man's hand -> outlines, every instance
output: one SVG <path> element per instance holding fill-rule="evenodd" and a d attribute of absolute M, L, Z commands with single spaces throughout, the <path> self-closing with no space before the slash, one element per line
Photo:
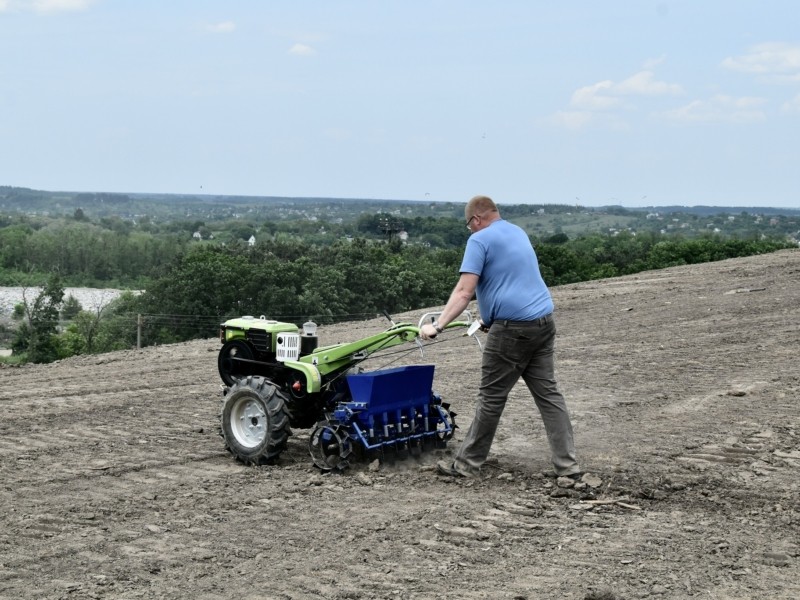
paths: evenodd
<path fill-rule="evenodd" d="M 423 339 L 423 340 L 427 340 L 435 338 L 439 334 L 435 327 L 431 324 L 425 324 L 420 328 L 419 337 Z"/>

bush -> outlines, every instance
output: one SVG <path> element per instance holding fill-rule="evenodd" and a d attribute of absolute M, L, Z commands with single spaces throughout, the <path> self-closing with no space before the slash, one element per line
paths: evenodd
<path fill-rule="evenodd" d="M 22 319 L 25 315 L 25 306 L 23 303 L 19 303 L 14 306 L 12 314 L 12 318 L 16 320 Z"/>
<path fill-rule="evenodd" d="M 83 309 L 79 301 L 71 293 L 62 304 L 61 317 L 63 320 L 72 321 Z"/>
<path fill-rule="evenodd" d="M 16 354 L 26 353 L 28 361 L 38 363 L 49 363 L 59 358 L 58 341 L 56 334 L 58 325 L 59 308 L 62 302 L 64 291 L 60 279 L 57 275 L 51 275 L 41 292 L 36 297 L 24 310 L 28 317 L 28 321 L 21 324 L 12 343 L 12 351 Z"/>

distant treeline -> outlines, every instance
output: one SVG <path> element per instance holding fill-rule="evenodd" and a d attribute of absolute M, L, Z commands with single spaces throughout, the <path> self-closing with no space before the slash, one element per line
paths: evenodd
<path fill-rule="evenodd" d="M 319 323 L 362 319 L 375 316 L 383 311 L 400 312 L 442 303 L 448 296 L 458 276 L 461 252 L 453 249 L 430 249 L 419 246 L 405 246 L 396 240 L 389 243 L 374 243 L 359 237 L 351 242 L 340 241 L 326 248 L 302 242 L 268 242 L 251 248 L 240 246 L 198 246 L 178 258 L 137 298 L 139 310 L 148 314 L 241 316 L 247 314 L 300 323 L 312 318 Z M 155 341 L 176 341 L 216 334 L 220 322 L 192 321 L 180 317 L 157 334 Z"/>
<path fill-rule="evenodd" d="M 352 221 L 311 219 L 306 215 L 287 220 L 256 223 L 249 219 L 233 219 L 207 223 L 198 219 L 176 219 L 156 223 L 146 217 L 130 220 L 114 216 L 91 219 L 79 208 L 69 217 L 54 217 L 0 214 L 0 285 L 41 285 L 51 273 L 57 273 L 66 285 L 75 286 L 145 289 L 160 276 L 162 270 L 201 246 L 230 246 L 235 253 L 253 237 L 255 254 L 301 245 L 309 249 L 306 254 L 338 255 L 337 246 L 361 239 L 377 244 L 398 242 L 402 234 L 408 242 L 407 254 L 434 255 L 436 250 L 462 250 L 469 235 L 461 216 L 404 215 L 371 211 L 356 215 Z M 564 233 L 547 234 L 533 241 L 542 246 L 543 270 L 553 284 L 617 275 L 681 262 L 688 263 L 758 252 L 765 246 L 790 247 L 791 243 L 773 240 L 792 239 L 786 232 L 798 227 L 791 218 L 776 219 L 776 226 L 765 222 L 758 231 L 752 231 L 753 219 L 720 219 L 731 227 L 742 227 L 726 235 L 693 230 L 691 239 L 684 239 L 680 233 L 615 231 L 611 234 L 600 233 L 568 236 Z M 511 219 L 531 207 L 503 207 L 503 214 Z M 661 227 L 660 223 L 643 219 L 639 224 Z"/>
<path fill-rule="evenodd" d="M 0 285 L 45 288 L 14 308 L 15 324 L 0 323 L 0 336 L 12 339 L 16 359 L 44 362 L 76 354 L 101 352 L 128 347 L 214 336 L 222 319 L 249 314 L 302 324 L 307 318 L 326 323 L 372 317 L 384 311 L 395 313 L 444 304 L 454 286 L 468 233 L 464 225 L 463 204 L 357 200 L 241 198 L 230 204 L 219 198 L 182 197 L 173 204 L 158 196 L 43 192 L 0 186 Z M 796 216 L 767 218 L 716 214 L 713 218 L 637 213 L 615 206 L 599 212 L 563 205 L 503 205 L 503 216 L 529 227 L 545 281 L 551 286 L 762 253 L 795 247 L 800 232 Z M 126 293 L 106 308 L 85 311 L 74 298 L 64 298 L 64 286 L 144 290 L 142 294 Z"/>
<path fill-rule="evenodd" d="M 27 222 L 10 224 L 4 227 L 0 224 L 0 285 L 41 285 L 50 273 L 56 272 L 68 285 L 96 287 L 141 287 L 155 273 L 158 267 L 169 263 L 185 250 L 191 237 L 172 233 L 155 235 L 142 231 L 129 231 L 130 227 L 120 220 L 108 219 L 106 226 L 96 224 L 59 219 L 48 221 L 42 225 Z"/>
<path fill-rule="evenodd" d="M 27 212 L 31 210 L 46 211 L 51 215 L 70 214 L 78 207 L 97 216 L 108 216 L 124 210 L 140 214 L 145 213 L 169 215 L 207 209 L 213 206 L 233 206 L 240 210 L 291 207 L 311 209 L 337 207 L 333 210 L 376 212 L 410 208 L 417 213 L 421 207 L 436 205 L 445 210 L 463 211 L 467 198 L 460 202 L 395 199 L 264 196 L 246 196 L 203 194 L 129 193 L 50 191 L 4 185 L 0 185 L 0 210 Z M 738 215 L 742 213 L 768 215 L 800 216 L 800 208 L 782 208 L 758 206 L 745 207 L 693 205 L 644 206 L 628 208 L 617 205 L 590 207 L 573 204 L 556 204 L 546 201 L 542 204 L 510 204 L 499 198 L 494 199 L 503 203 L 503 213 L 509 217 L 543 208 L 552 213 L 597 211 L 609 214 L 627 215 L 644 212 L 676 213 L 708 216 L 723 214 Z"/>
<path fill-rule="evenodd" d="M 396 241 L 386 244 L 357 239 L 352 242 L 339 242 L 329 247 L 314 246 L 303 242 L 262 244 L 254 248 L 209 246 L 199 247 L 177 258 L 137 301 L 140 312 L 182 315 L 218 315 L 222 316 L 261 315 L 300 324 L 310 318 L 322 323 L 356 319 L 377 314 L 384 310 L 394 313 L 444 304 L 457 281 L 462 249 L 430 249 L 418 246 L 405 246 Z M 664 240 L 656 236 L 605 236 L 595 235 L 572 240 L 559 236 L 535 244 L 544 278 L 552 286 L 687 264 L 693 264 L 763 253 L 794 247 L 787 242 L 766 240 Z M 214 335 L 218 324 L 181 318 L 155 335 L 153 341 L 165 342 Z"/>
<path fill-rule="evenodd" d="M 86 311 L 63 297 L 61 278 L 53 271 L 42 294 L 14 312 L 21 321 L 12 347 L 20 360 L 48 361 L 76 354 L 101 352 L 133 346 L 175 342 L 216 336 L 220 322 L 233 316 L 254 315 L 300 324 L 310 319 L 323 323 L 371 318 L 384 311 L 397 313 L 444 304 L 456 282 L 464 248 L 432 248 L 421 245 L 404 245 L 397 237 L 387 242 L 358 238 L 320 245 L 298 239 L 270 240 L 251 247 L 246 244 L 195 244 L 163 256 L 165 263 L 152 273 L 145 291 L 138 295 L 126 293 L 102 310 Z M 796 246 L 784 241 L 705 238 L 688 240 L 622 233 L 616 236 L 592 235 L 571 239 L 562 233 L 534 243 L 545 280 L 552 286 L 687 264 L 700 263 L 775 251 Z M 51 247 L 63 267 L 72 257 L 72 250 L 54 240 Z M 108 259 L 136 247 L 114 250 L 113 245 L 100 246 Z M 155 246 L 149 250 L 151 258 L 158 251 Z"/>
<path fill-rule="evenodd" d="M 705 237 L 689 239 L 677 237 L 666 237 L 649 233 L 634 235 L 623 232 L 615 236 L 589 235 L 570 240 L 563 234 L 554 235 L 536 246 L 542 273 L 549 285 L 559 285 L 595 279 L 605 278 L 682 265 L 702 263 L 766 253 L 789 248 L 797 248 L 796 244 L 780 239 L 725 239 L 710 235 Z"/>
<path fill-rule="evenodd" d="M 176 259 L 203 246 L 230 246 L 232 253 L 242 249 L 251 236 L 259 236 L 252 252 L 258 255 L 300 245 L 323 254 L 330 252 L 335 256 L 336 250 L 321 250 L 361 239 L 379 243 L 398 241 L 400 227 L 386 215 L 366 214 L 347 226 L 301 220 L 278 223 L 264 223 L 258 230 L 247 222 L 235 221 L 216 224 L 216 237 L 202 221 L 172 221 L 155 226 L 147 223 L 134 226 L 127 220 L 107 216 L 90 223 L 79 210 L 74 218 L 40 219 L 0 216 L 0 285 L 41 285 L 51 273 L 57 273 L 66 285 L 143 289 Z M 461 220 L 452 218 L 415 217 L 406 220 L 404 229 L 413 231 L 420 250 L 463 247 L 468 235 Z"/>

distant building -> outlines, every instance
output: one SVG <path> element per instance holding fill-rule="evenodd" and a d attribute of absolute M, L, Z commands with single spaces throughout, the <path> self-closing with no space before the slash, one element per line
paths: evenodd
<path fill-rule="evenodd" d="M 252 247 L 253 246 L 255 245 L 256 241 L 256 239 L 254 235 L 251 235 L 249 239 L 248 240 L 248 245 Z"/>

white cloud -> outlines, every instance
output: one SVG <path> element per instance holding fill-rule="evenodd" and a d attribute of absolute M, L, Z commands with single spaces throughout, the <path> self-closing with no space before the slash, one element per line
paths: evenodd
<path fill-rule="evenodd" d="M 677 95 L 683 91 L 680 85 L 655 80 L 652 71 L 641 71 L 618 83 L 609 80 L 605 80 L 591 85 L 580 88 L 573 93 L 570 103 L 572 107 L 590 110 L 607 110 L 625 106 L 623 97 L 643 96 Z"/>
<path fill-rule="evenodd" d="M 747 123 L 764 121 L 767 117 L 761 107 L 766 103 L 766 99 L 755 97 L 744 97 L 736 98 L 725 95 L 717 95 L 707 100 L 696 100 L 680 108 L 665 112 L 661 115 L 672 120 L 684 122 L 714 122 Z"/>
<path fill-rule="evenodd" d="M 683 88 L 679 85 L 656 80 L 652 70 L 642 70 L 619 82 L 605 80 L 579 88 L 574 91 L 570 99 L 569 110 L 559 111 L 548 119 L 548 122 L 573 130 L 581 129 L 594 122 L 616 129 L 626 129 L 628 124 L 611 114 L 616 110 L 636 108 L 632 101 L 636 98 L 683 94 Z"/>
<path fill-rule="evenodd" d="M 666 61 L 666 55 L 661 55 L 660 57 L 648 59 L 644 61 L 643 68 L 648 71 L 649 71 L 662 64 Z"/>
<path fill-rule="evenodd" d="M 621 103 L 619 98 L 612 96 L 613 81 L 606 80 L 591 85 L 580 88 L 573 93 L 571 99 L 570 104 L 572 107 L 590 110 L 605 110 L 618 107 Z"/>
<path fill-rule="evenodd" d="M 742 72 L 763 75 L 787 76 L 795 80 L 800 72 L 800 45 L 776 42 L 753 45 L 746 54 L 738 57 L 730 57 L 721 62 L 723 66 L 729 69 Z"/>
<path fill-rule="evenodd" d="M 312 47 L 305 44 L 300 43 L 296 43 L 289 49 L 289 53 L 300 56 L 311 56 L 317 53 Z"/>
<path fill-rule="evenodd" d="M 236 28 L 235 22 L 230 21 L 221 22 L 207 26 L 207 30 L 213 33 L 229 33 L 233 32 Z"/>
<path fill-rule="evenodd" d="M 654 80 L 654 74 L 650 71 L 640 71 L 612 88 L 613 92 L 620 95 L 644 95 L 649 96 L 672 95 L 679 95 L 683 91 L 680 85 L 663 82 Z"/>
<path fill-rule="evenodd" d="M 69 12 L 74 11 L 80 11 L 88 9 L 95 0 L 34 0 L 34 10 L 41 13 Z"/>
<path fill-rule="evenodd" d="M 87 9 L 97 0 L 0 0 L 0 12 L 25 11 L 30 11 L 42 14 L 51 14 L 61 12 L 67 12 L 82 11 Z"/>

